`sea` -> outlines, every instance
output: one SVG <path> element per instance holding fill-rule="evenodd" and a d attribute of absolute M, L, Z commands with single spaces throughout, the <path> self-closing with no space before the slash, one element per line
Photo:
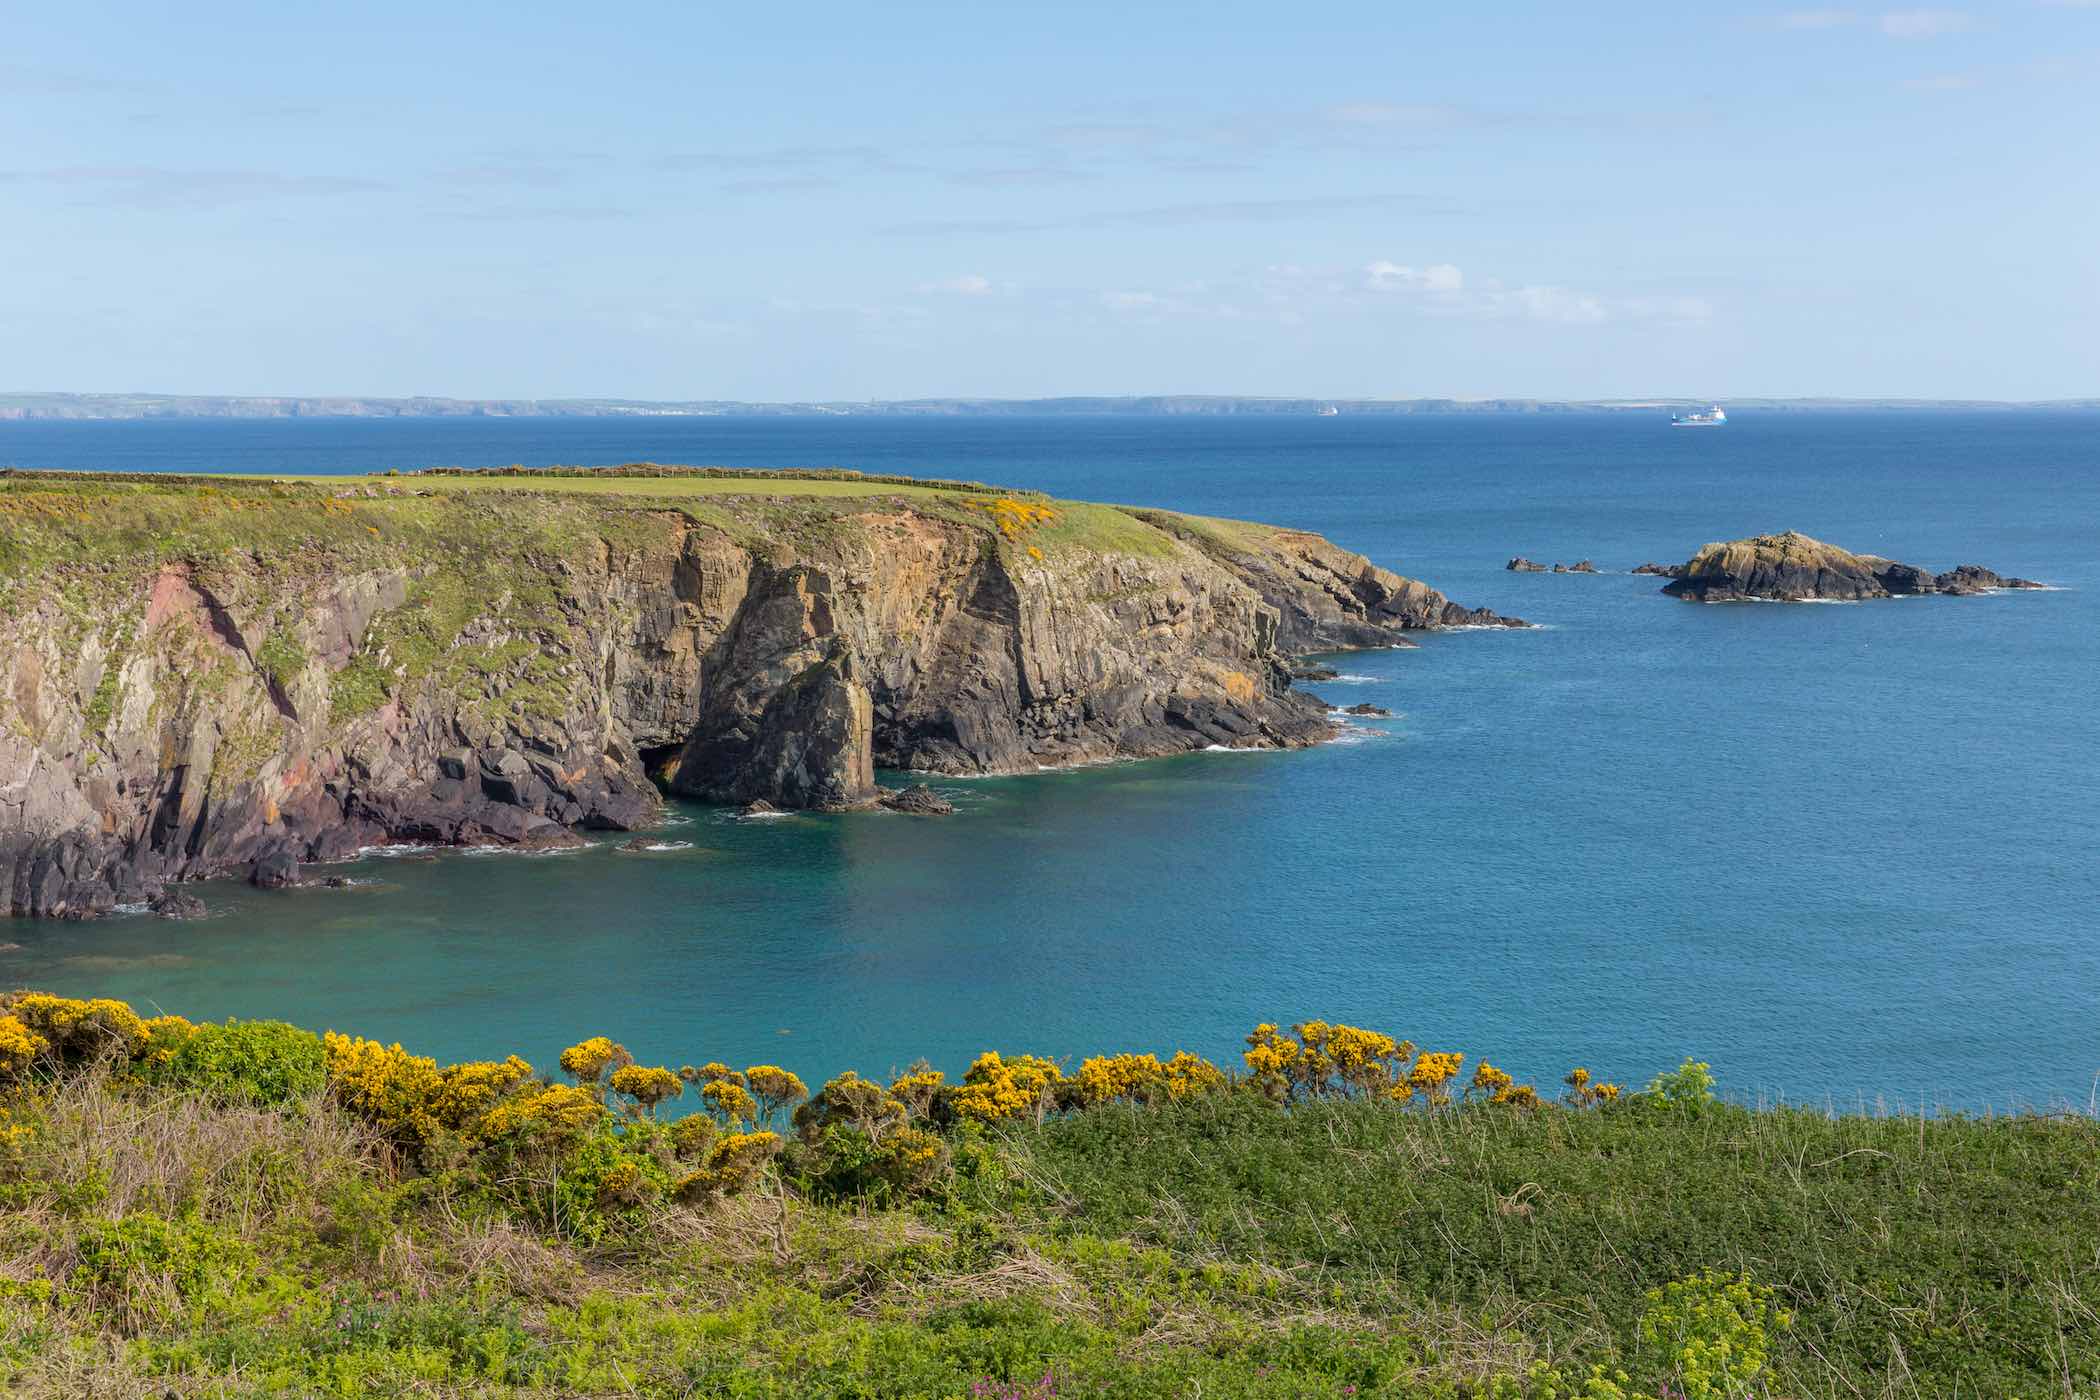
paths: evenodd
<path fill-rule="evenodd" d="M 1694 1057 L 1736 1098 L 1850 1110 L 2092 1108 L 2100 1081 L 2100 412 L 1744 412 L 1720 430 L 1676 430 L 1650 413 L 1295 417 L 346 419 L 0 423 L 0 464 L 52 468 L 317 473 L 449 465 L 661 463 L 840 467 L 967 479 L 1312 529 L 1464 602 L 1533 620 L 1536 630 L 1437 633 L 1416 649 L 1338 654 L 1324 699 L 1389 707 L 1309 752 L 1224 752 L 938 785 L 959 810 L 943 821 L 870 813 L 739 820 L 723 809 L 674 803 L 646 853 L 612 838 L 568 854 L 374 852 L 344 869 L 351 889 L 269 892 L 212 882 L 206 921 L 0 922 L 0 981 L 204 1017 L 274 1018 L 368 1035 L 447 1059 L 521 1052 L 542 1065 L 573 1040 L 608 1033 L 647 1063 L 778 1062 L 814 1081 L 848 1067 L 876 1075 L 923 1060 L 955 1074 L 986 1048 L 1056 1056 L 1187 1049 L 1231 1063 L 1257 1021 L 1346 1020 L 1495 1063 L 1549 1090 L 1576 1064 L 1633 1086 Z M 1631 567 L 1685 559 L 1704 542 L 1788 529 L 1940 570 L 1969 561 L 2046 582 L 2050 591 L 1828 605 L 1683 604 Z M 1516 556 L 1594 563 L 1596 575 L 1506 572 Z"/>

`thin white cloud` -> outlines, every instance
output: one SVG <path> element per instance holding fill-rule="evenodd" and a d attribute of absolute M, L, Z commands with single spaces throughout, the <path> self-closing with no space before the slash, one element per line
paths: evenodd
<path fill-rule="evenodd" d="M 1419 291 L 1435 295 L 1452 295 L 1464 289 L 1464 277 L 1460 267 L 1447 263 L 1435 264 L 1422 269 L 1378 259 L 1365 267 L 1364 285 L 1370 290 L 1382 292 L 1405 291 Z"/>
<path fill-rule="evenodd" d="M 990 295 L 995 286 L 990 279 L 978 273 L 964 273 L 951 278 L 921 283 L 918 289 L 922 294 L 943 293 L 974 297 Z"/>
<path fill-rule="evenodd" d="M 1974 27 L 1973 17 L 1962 11 L 1947 9 L 1911 9 L 1885 12 L 1879 16 L 1878 26 L 1881 32 L 1890 37 L 1902 39 L 1927 39 L 1968 31 Z"/>

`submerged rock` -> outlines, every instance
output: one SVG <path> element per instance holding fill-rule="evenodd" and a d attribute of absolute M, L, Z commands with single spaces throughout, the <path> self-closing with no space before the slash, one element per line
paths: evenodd
<path fill-rule="evenodd" d="M 744 805 L 738 814 L 743 817 L 754 817 L 776 815 L 781 810 L 762 798 L 755 799 Z"/>
<path fill-rule="evenodd" d="M 2000 577 L 1973 564 L 1940 576 L 1916 566 L 1872 555 L 1856 554 L 1793 531 L 1704 546 L 1662 591 L 1676 597 L 1705 602 L 1759 599 L 1786 601 L 1848 601 L 1940 593 L 1956 594 L 1989 591 L 1979 580 Z M 2038 587 L 2032 583 L 2000 581 L 1997 586 Z"/>
<path fill-rule="evenodd" d="M 1654 562 L 1646 562 L 1631 570 L 1631 574 L 1678 578 L 1684 574 L 1686 566 L 1677 564 L 1667 565 Z"/>
<path fill-rule="evenodd" d="M 2003 590 L 2021 590 L 2044 589 L 2046 585 L 2022 578 L 2002 576 L 1982 566 L 1964 564 L 1948 572 L 1938 575 L 1935 581 L 1940 591 L 1957 596 L 1964 596 Z"/>
<path fill-rule="evenodd" d="M 1571 566 L 1568 571 L 1574 573 L 1595 574 L 1597 571 L 1592 561 L 1584 558 Z"/>
<path fill-rule="evenodd" d="M 900 790 L 885 790 L 878 803 L 887 810 L 917 815 L 948 815 L 954 812 L 953 804 L 936 793 L 926 783 L 917 783 Z"/>
<path fill-rule="evenodd" d="M 1521 572 L 1546 572 L 1546 566 L 1522 556 L 1518 556 L 1509 560 L 1505 567 L 1506 571 Z"/>
<path fill-rule="evenodd" d="M 168 890 L 153 900 L 149 907 L 151 912 L 159 917 L 176 920 L 191 920 L 205 918 L 209 911 L 202 900 L 192 895 L 176 890 Z"/>
<path fill-rule="evenodd" d="M 1388 709 L 1369 703 L 1359 703 L 1347 707 L 1344 712 L 1351 715 L 1370 717 L 1391 717 L 1392 712 Z"/>

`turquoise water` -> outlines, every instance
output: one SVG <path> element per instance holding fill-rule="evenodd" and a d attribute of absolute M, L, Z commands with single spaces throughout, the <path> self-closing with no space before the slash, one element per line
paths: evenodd
<path fill-rule="evenodd" d="M 334 893 L 203 887 L 215 917 L 191 926 L 143 918 L 1 926 L 0 979 L 210 1015 L 270 1015 L 380 1035 L 447 1058 L 521 1049 L 541 1060 L 577 1036 L 605 1030 L 650 1060 L 778 1060 L 808 1075 L 898 1067 L 921 1055 L 954 1070 L 980 1049 L 1188 1048 L 1226 1057 L 1253 1021 L 1318 1015 L 1370 1023 L 1547 1079 L 1576 1062 L 1636 1080 L 1696 1053 L 1739 1095 L 1973 1105 L 2088 1099 L 2100 1070 L 2100 415 L 1742 415 L 1721 432 L 1677 433 L 1648 418 L 324 421 L 274 423 L 0 424 L 0 461 L 22 465 L 313 470 L 639 459 L 916 470 L 1305 526 L 1543 631 L 1435 635 L 1418 650 L 1337 657 L 1346 681 L 1310 687 L 1341 704 L 1367 699 L 1401 713 L 1309 753 L 1222 754 L 945 786 L 960 812 L 945 822 L 875 814 L 737 822 L 710 808 L 677 808 L 661 852 L 371 858 L 349 872 L 373 884 Z M 1834 606 L 1697 607 L 1660 598 L 1650 577 L 1509 575 L 1503 559 L 1681 560 L 1705 540 L 1787 528 L 1937 568 L 1975 561 L 2061 585 L 2059 592 Z"/>

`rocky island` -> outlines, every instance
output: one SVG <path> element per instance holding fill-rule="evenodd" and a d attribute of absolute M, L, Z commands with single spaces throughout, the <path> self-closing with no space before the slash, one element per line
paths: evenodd
<path fill-rule="evenodd" d="M 1290 687 L 1293 659 L 1305 652 L 1403 644 L 1424 628 L 1523 624 L 1459 604 L 1311 534 L 1255 524 L 1064 501 L 973 485 L 842 474 L 636 468 L 304 479 L 0 472 L 0 904 L 11 913 L 79 917 L 162 896 L 174 882 L 230 873 L 282 884 L 305 862 L 340 859 L 377 842 L 563 846 L 581 829 L 630 830 L 655 821 L 660 790 L 726 803 L 833 810 L 876 804 L 937 811 L 933 793 L 885 794 L 875 768 L 976 775 L 1213 747 L 1296 747 L 1332 733 L 1323 703 Z"/>
<path fill-rule="evenodd" d="M 1971 595 L 2005 589 L 2037 589 L 2045 586 L 2026 579 L 2005 577 L 1978 565 L 1963 565 L 1941 574 L 1873 555 L 1856 554 L 1792 531 L 1705 546 L 1680 569 L 1662 591 L 1676 597 L 1703 602 L 1754 600 L 1801 601 L 1847 601 L 1924 594 Z"/>

